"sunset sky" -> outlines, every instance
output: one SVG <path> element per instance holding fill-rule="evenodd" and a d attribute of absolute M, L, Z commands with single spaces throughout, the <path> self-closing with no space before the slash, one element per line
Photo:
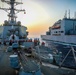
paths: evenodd
<path fill-rule="evenodd" d="M 18 4 L 17 8 L 20 9 L 18 8 L 24 9 L 26 10 L 26 14 L 22 13 L 19 13 L 17 16 L 19 17 L 16 19 L 22 22 L 22 25 L 26 26 L 28 29 L 29 33 L 29 37 L 40 37 L 40 35 L 45 34 L 49 27 L 53 25 L 52 24 L 58 20 L 58 19 L 62 19 L 64 16 L 66 10 L 68 11 L 70 8 L 71 16 L 72 17 L 74 17 L 74 13 L 76 10 L 75 6 L 76 8 L 76 0 L 15 0 L 20 2 L 22 1 L 23 3 L 24 4 L 19 6 Z M 4 21 L 4 20 L 8 19 L 7 14 L 5 11 L 1 10 L 0 11 L 0 23 L 1 25 Z M 8 5 L 1 2 L 1 0 L 0 1 L 0 7 L 8 7 Z"/>

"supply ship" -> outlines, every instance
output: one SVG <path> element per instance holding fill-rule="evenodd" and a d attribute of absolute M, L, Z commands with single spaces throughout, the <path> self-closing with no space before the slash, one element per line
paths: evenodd
<path fill-rule="evenodd" d="M 55 60 L 58 65 L 67 67 L 72 68 L 76 68 L 76 14 L 75 12 L 75 17 L 74 18 L 70 18 L 70 10 L 69 12 L 69 16 L 67 19 L 67 12 L 66 12 L 64 17 L 61 21 L 61 19 L 56 22 L 55 22 L 53 26 L 49 27 L 49 31 L 45 33 L 47 34 L 45 35 L 41 35 L 42 40 L 43 40 L 47 43 L 50 48 L 51 46 L 51 49 L 55 50 L 55 51 L 57 55 L 59 54 L 62 56 L 59 58 L 55 57 Z"/>

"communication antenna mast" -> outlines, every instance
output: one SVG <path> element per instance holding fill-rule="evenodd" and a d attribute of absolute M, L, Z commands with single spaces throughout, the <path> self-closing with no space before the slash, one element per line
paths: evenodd
<path fill-rule="evenodd" d="M 69 13 L 69 20 L 70 18 L 70 8 L 69 11 L 68 15 Z"/>
<path fill-rule="evenodd" d="M 67 18 L 67 9 L 65 12 L 64 18 Z"/>
<path fill-rule="evenodd" d="M 76 11 L 74 15 L 74 16 L 76 20 Z"/>
<path fill-rule="evenodd" d="M 25 13 L 25 10 L 20 9 L 16 9 L 15 6 L 20 4 L 24 4 L 21 2 L 17 2 L 14 0 L 8 0 L 10 1 L 6 0 L 0 0 L 3 2 L 8 3 L 6 4 L 10 5 L 10 8 L 1 8 L 0 6 L 0 10 L 1 9 L 7 12 L 8 14 L 9 20 L 12 22 L 16 21 L 17 16 L 15 15 L 18 13 L 24 11 Z"/>

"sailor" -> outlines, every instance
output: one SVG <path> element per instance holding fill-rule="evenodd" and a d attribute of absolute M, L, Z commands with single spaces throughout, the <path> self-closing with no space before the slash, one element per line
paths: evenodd
<path fill-rule="evenodd" d="M 12 40 L 10 40 L 9 43 L 10 47 L 12 44 Z"/>
<path fill-rule="evenodd" d="M 4 40 L 3 44 L 6 45 L 6 42 Z"/>

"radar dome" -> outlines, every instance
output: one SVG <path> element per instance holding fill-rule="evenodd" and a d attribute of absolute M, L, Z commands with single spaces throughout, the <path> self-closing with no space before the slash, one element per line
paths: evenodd
<path fill-rule="evenodd" d="M 7 25 L 8 23 L 7 19 L 6 21 L 5 19 L 4 24 Z"/>
<path fill-rule="evenodd" d="M 16 23 L 19 25 L 21 25 L 21 22 L 19 21 Z"/>

